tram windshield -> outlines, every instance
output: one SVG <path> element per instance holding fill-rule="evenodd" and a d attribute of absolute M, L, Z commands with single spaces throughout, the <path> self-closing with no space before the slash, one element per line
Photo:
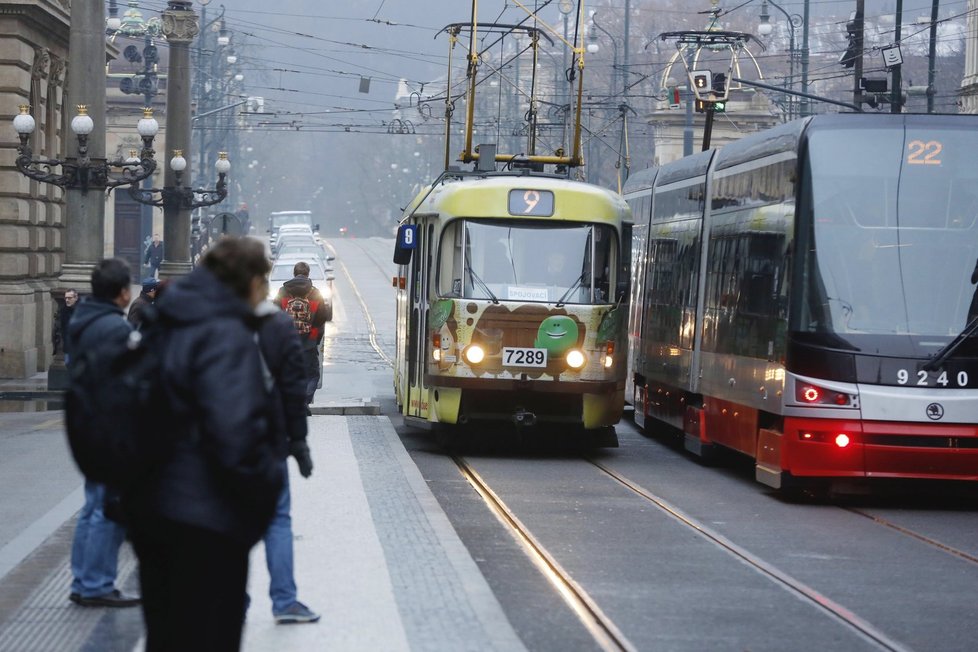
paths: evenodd
<path fill-rule="evenodd" d="M 978 311 L 978 167 L 973 164 L 974 151 L 978 151 L 978 134 L 934 124 L 895 128 L 820 130 L 811 132 L 801 215 L 807 225 L 799 241 L 805 243 L 804 296 L 796 329 L 804 332 L 834 334 L 858 349 L 866 340 L 858 335 L 920 335 L 940 338 L 957 335 Z"/>
<path fill-rule="evenodd" d="M 607 303 L 611 301 L 617 252 L 614 229 L 608 225 L 555 222 L 525 222 L 482 220 L 457 220 L 448 226 L 443 234 L 440 248 L 439 291 L 442 296 L 488 300 L 573 304 Z"/>

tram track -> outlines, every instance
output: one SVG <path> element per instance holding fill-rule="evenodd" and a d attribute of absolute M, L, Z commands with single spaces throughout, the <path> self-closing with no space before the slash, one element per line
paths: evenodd
<path fill-rule="evenodd" d="M 843 507 L 841 509 L 869 520 L 883 527 L 897 532 L 957 558 L 978 566 L 978 556 L 966 552 L 911 529 L 900 525 L 888 519 L 857 508 L 849 507 Z"/>
<path fill-rule="evenodd" d="M 602 462 L 583 455 L 582 459 L 632 494 L 654 506 L 673 520 L 739 561 L 763 577 L 829 617 L 875 647 L 894 652 L 905 652 L 911 648 L 894 639 L 854 612 L 807 584 L 783 571 L 689 515 L 676 505 L 651 492 Z M 532 532 L 464 457 L 453 455 L 451 459 L 461 474 L 500 523 L 511 535 L 541 574 L 563 600 L 602 650 L 632 650 L 636 648 L 587 592 L 561 565 Z M 868 512 L 853 508 L 841 508 L 970 563 L 978 564 L 977 557 Z M 356 295 L 373 333 L 375 328 L 369 309 L 347 267 L 340 264 Z M 360 242 L 355 245 L 386 279 L 389 273 Z M 392 366 L 392 361 L 380 348 L 374 336 L 370 342 L 379 356 Z"/>

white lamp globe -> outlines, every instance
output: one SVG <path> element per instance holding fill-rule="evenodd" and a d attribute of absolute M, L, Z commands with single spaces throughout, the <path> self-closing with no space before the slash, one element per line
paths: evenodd
<path fill-rule="evenodd" d="M 26 135 L 33 133 L 36 127 L 35 119 L 29 113 L 30 105 L 21 105 L 19 115 L 15 116 L 13 123 L 14 127 L 18 134 Z"/>
<path fill-rule="evenodd" d="M 111 16 L 106 21 L 106 27 L 110 32 L 114 32 L 118 31 L 121 27 L 122 23 L 121 19 L 117 16 Z"/>
<path fill-rule="evenodd" d="M 237 56 L 233 54 L 229 54 L 226 58 L 227 63 L 232 65 L 236 63 L 237 61 Z"/>
<path fill-rule="evenodd" d="M 182 150 L 173 150 L 173 156 L 170 161 L 170 167 L 175 172 L 183 172 L 187 166 L 187 162 L 182 154 Z"/>
<path fill-rule="evenodd" d="M 94 122 L 87 112 L 87 106 L 83 105 L 78 105 L 78 114 L 72 119 L 71 126 L 73 133 L 80 136 L 87 136 L 94 130 Z"/>
<path fill-rule="evenodd" d="M 598 43 L 592 42 L 587 45 L 587 52 L 593 54 L 599 53 L 600 48 Z"/>
<path fill-rule="evenodd" d="M 239 82 L 244 80 L 244 75 L 240 73 L 239 73 L 235 75 L 234 76 L 234 80 Z"/>
<path fill-rule="evenodd" d="M 137 130 L 141 137 L 155 137 L 159 130 L 159 125 L 157 121 L 153 116 L 152 108 L 144 108 L 144 117 L 139 120 L 137 124 Z"/>
<path fill-rule="evenodd" d="M 231 164 L 227 157 L 227 152 L 220 152 L 217 160 L 215 163 L 215 167 L 216 171 L 220 174 L 228 174 L 231 168 Z"/>
<path fill-rule="evenodd" d="M 759 35 L 764 36 L 770 35 L 773 31 L 773 25 L 767 21 L 762 21 L 758 26 L 757 30 Z"/>

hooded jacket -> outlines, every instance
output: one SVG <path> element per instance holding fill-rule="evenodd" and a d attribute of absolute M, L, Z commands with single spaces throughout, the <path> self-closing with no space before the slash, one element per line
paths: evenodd
<path fill-rule="evenodd" d="M 162 363 L 163 383 L 171 411 L 175 450 L 154 476 L 131 498 L 133 522 L 151 525 L 154 519 L 164 519 L 224 534 L 250 546 L 262 536 L 270 520 L 282 485 L 281 461 L 269 421 L 270 399 L 265 383 L 250 305 L 237 297 L 209 271 L 199 267 L 172 285 L 155 303 L 162 323 L 169 331 Z"/>
<path fill-rule="evenodd" d="M 304 343 L 304 349 L 315 348 L 323 338 L 324 332 L 323 328 L 327 320 L 326 303 L 320 291 L 314 287 L 311 280 L 304 276 L 296 276 L 283 284 L 282 288 L 277 295 L 275 303 L 281 310 L 287 310 L 288 301 L 292 297 L 304 297 L 310 302 L 310 323 L 311 329 Z"/>
<path fill-rule="evenodd" d="M 118 342 L 121 351 L 125 346 L 132 328 L 125 317 L 122 309 L 113 303 L 92 297 L 87 297 L 77 303 L 68 325 L 67 340 L 65 350 L 78 354 L 110 342 Z"/>

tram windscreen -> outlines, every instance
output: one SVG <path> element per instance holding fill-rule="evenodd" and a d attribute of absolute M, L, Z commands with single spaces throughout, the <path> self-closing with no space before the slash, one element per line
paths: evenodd
<path fill-rule="evenodd" d="M 803 283 L 804 293 L 795 327 L 802 332 L 833 334 L 858 349 L 868 340 L 859 335 L 955 336 L 978 312 L 978 169 L 972 161 L 978 148 L 978 134 L 941 125 L 900 126 L 891 128 L 815 130 L 810 134 L 802 209 L 806 256 Z"/>
<path fill-rule="evenodd" d="M 546 222 L 525 222 L 478 220 L 458 220 L 448 226 L 442 236 L 440 250 L 439 289 L 441 296 L 506 301 L 579 304 L 606 303 L 611 300 L 617 254 L 615 231 L 608 225 Z"/>

